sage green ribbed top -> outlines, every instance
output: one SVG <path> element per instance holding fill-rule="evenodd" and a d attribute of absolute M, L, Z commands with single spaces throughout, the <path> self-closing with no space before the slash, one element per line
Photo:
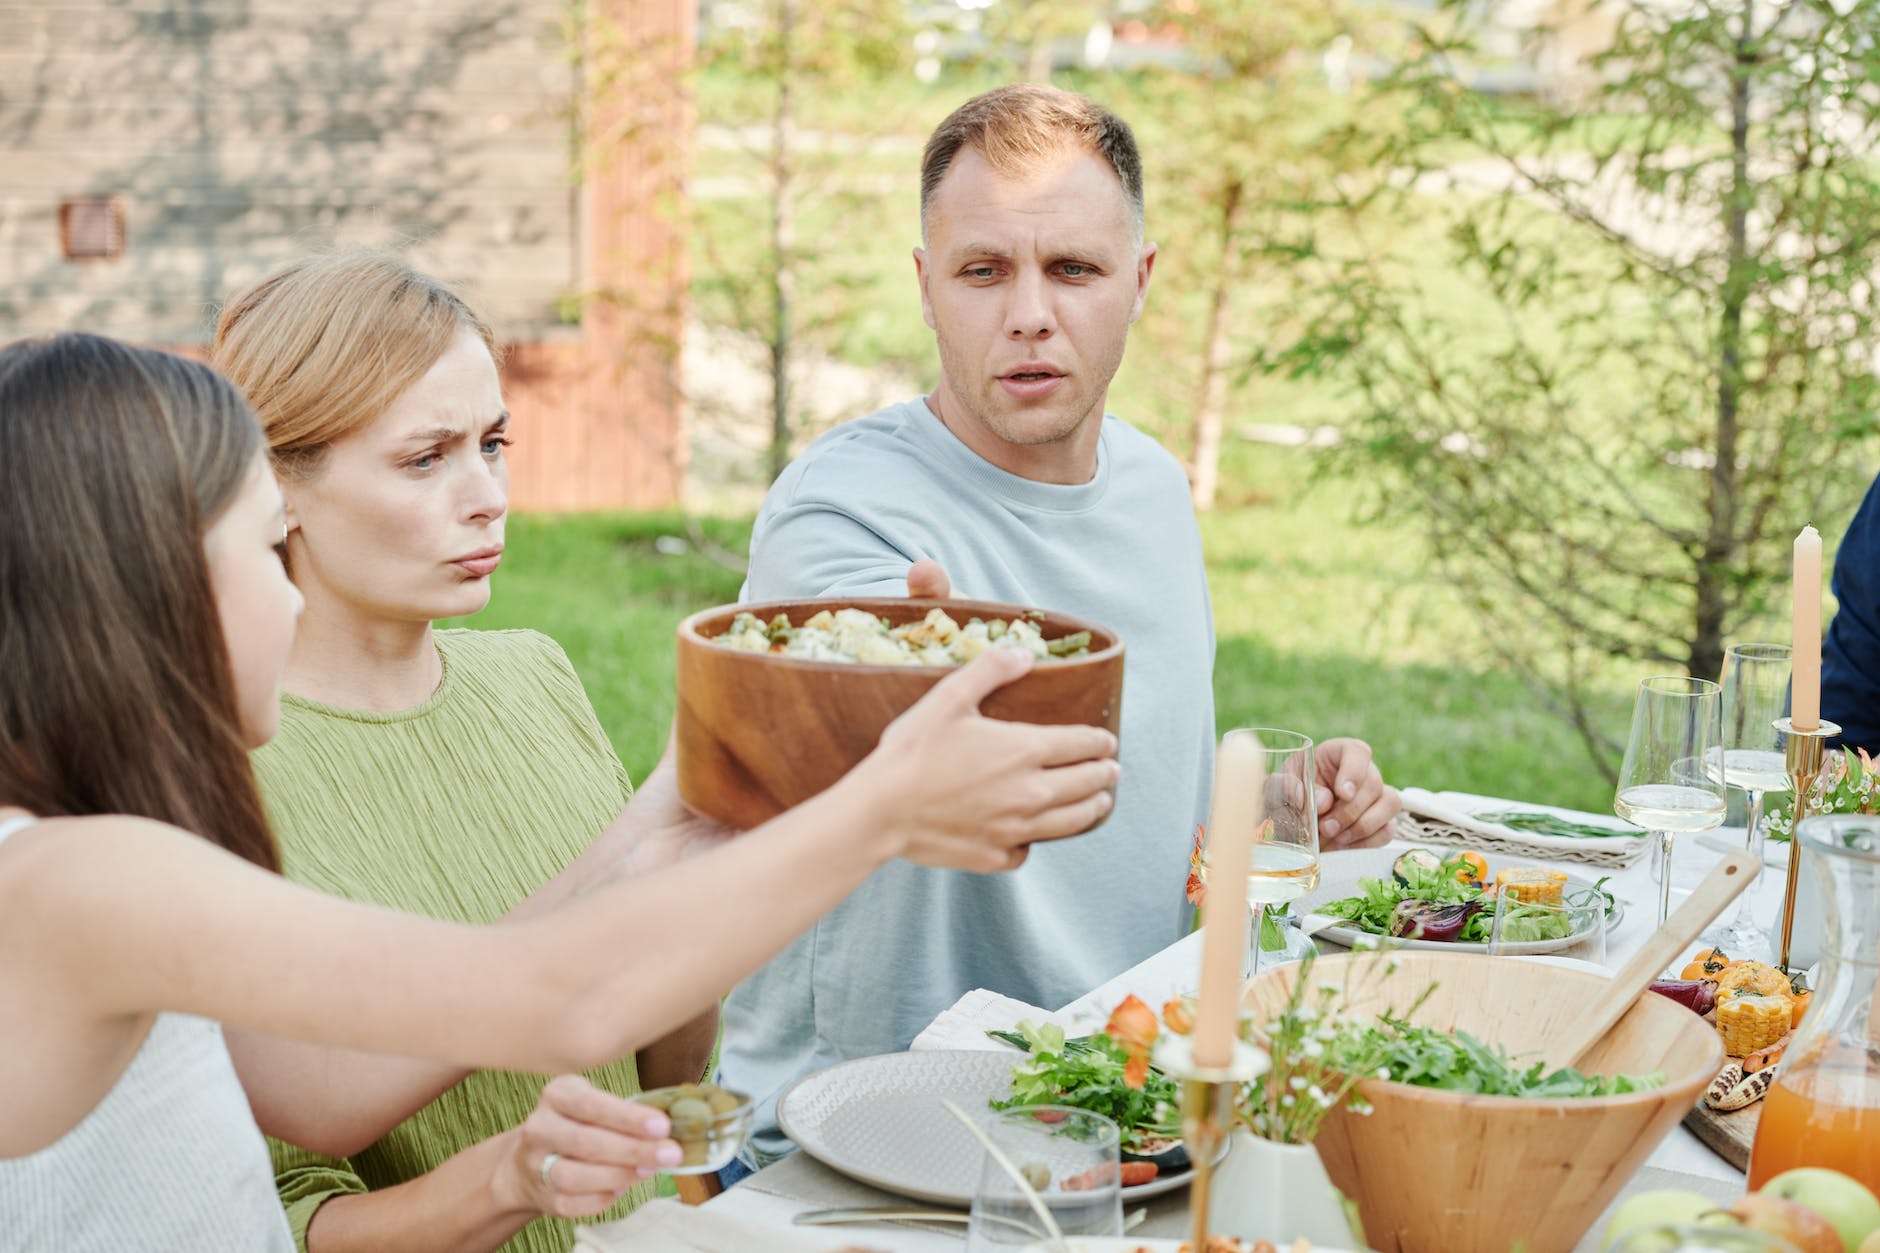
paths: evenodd
<path fill-rule="evenodd" d="M 324 891 L 444 920 L 491 922 L 573 860 L 621 810 L 632 789 L 567 658 L 557 644 L 535 631 L 436 631 L 444 675 L 431 699 L 391 714 L 344 709 L 283 695 L 281 729 L 252 759 L 290 879 Z M 483 1070 L 472 1074 L 366 1151 L 343 1161 L 272 1142 L 278 1187 L 299 1247 L 316 1208 L 332 1195 L 389 1187 L 426 1173 L 463 1148 L 522 1123 L 538 1100 L 545 1076 Z M 509 1253 L 564 1253 L 574 1244 L 572 1223 L 545 1218 L 534 1221 L 503 1248 Z M 630 1057 L 588 1076 L 603 1088 L 625 1095 L 639 1090 Z M 601 1218 L 617 1217 L 654 1195 L 650 1181 Z M 475 995 L 475 972 L 465 970 L 461 994 Z"/>

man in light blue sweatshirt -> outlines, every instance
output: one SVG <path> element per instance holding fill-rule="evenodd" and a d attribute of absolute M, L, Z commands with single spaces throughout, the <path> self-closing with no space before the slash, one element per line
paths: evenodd
<path fill-rule="evenodd" d="M 914 252 L 925 318 L 936 334 L 943 375 L 935 392 L 841 426 L 817 441 L 777 479 L 756 521 L 745 599 L 897 595 L 912 590 L 1039 606 L 1093 619 L 1118 631 L 1127 646 L 1121 741 L 1123 773 L 1112 818 L 1089 835 L 1036 848 L 1018 872 L 989 877 L 895 864 L 881 871 L 726 1001 L 722 1071 L 726 1083 L 760 1097 L 755 1160 L 788 1150 L 773 1118 L 776 1096 L 797 1077 L 841 1060 L 901 1049 L 941 1010 L 977 986 L 1047 1008 L 1059 1007 L 1180 938 L 1189 924 L 1184 889 L 1192 832 L 1205 815 L 1212 780 L 1214 635 L 1200 542 L 1183 468 L 1153 440 L 1103 411 L 1107 390 L 1146 295 L 1157 247 L 1144 241 L 1141 161 L 1128 125 L 1090 100 L 1046 86 L 1023 83 L 984 94 L 961 107 L 929 139 L 922 162 L 922 247 Z M 1330 740 L 1319 748 L 1325 846 L 1383 842 L 1399 805 L 1359 740 Z"/>

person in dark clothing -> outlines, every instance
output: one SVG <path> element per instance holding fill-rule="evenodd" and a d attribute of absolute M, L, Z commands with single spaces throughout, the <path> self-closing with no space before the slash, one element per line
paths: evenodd
<path fill-rule="evenodd" d="M 1874 480 L 1842 539 L 1835 562 L 1831 587 L 1839 605 L 1823 643 L 1821 715 L 1843 728 L 1839 739 L 1830 743 L 1865 749 L 1870 754 L 1880 754 L 1880 479 Z"/>

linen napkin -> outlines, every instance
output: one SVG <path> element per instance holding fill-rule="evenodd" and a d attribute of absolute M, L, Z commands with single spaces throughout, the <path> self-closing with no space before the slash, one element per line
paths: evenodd
<path fill-rule="evenodd" d="M 1573 860 L 1610 861 L 1628 864 L 1649 849 L 1646 833 L 1620 823 L 1616 818 L 1558 809 L 1550 806 L 1509 802 L 1497 804 L 1496 809 L 1525 809 L 1552 813 L 1597 826 L 1610 821 L 1616 834 L 1612 839 L 1582 839 L 1522 831 L 1479 819 L 1470 812 L 1471 805 L 1481 805 L 1478 799 L 1452 792 L 1435 793 L 1416 787 L 1399 789 L 1405 812 L 1414 818 L 1446 825 L 1477 836 L 1491 844 L 1531 850 L 1537 855 Z"/>
<path fill-rule="evenodd" d="M 1009 1030 L 1025 1019 L 1038 1024 L 1054 1023 L 1070 1031 L 1068 1017 L 1061 1013 L 1054 1013 L 980 987 L 969 991 L 936 1017 L 910 1044 L 909 1051 L 971 1050 L 978 1049 L 1000 1050 L 1011 1047 L 986 1036 L 988 1030 Z"/>

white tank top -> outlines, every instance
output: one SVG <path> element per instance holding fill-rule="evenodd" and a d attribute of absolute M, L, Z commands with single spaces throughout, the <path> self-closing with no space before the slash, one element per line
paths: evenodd
<path fill-rule="evenodd" d="M 277 1195 L 268 1150 L 248 1106 L 217 1023 L 187 1014 L 159 1013 L 138 1052 L 103 1099 L 77 1125 L 52 1145 L 24 1157 L 0 1158 L 0 1253 L 119 1253 L 127 1249 L 182 1253 L 293 1253 L 294 1245 Z M 33 822 L 27 818 L 0 822 L 0 842 Z"/>

